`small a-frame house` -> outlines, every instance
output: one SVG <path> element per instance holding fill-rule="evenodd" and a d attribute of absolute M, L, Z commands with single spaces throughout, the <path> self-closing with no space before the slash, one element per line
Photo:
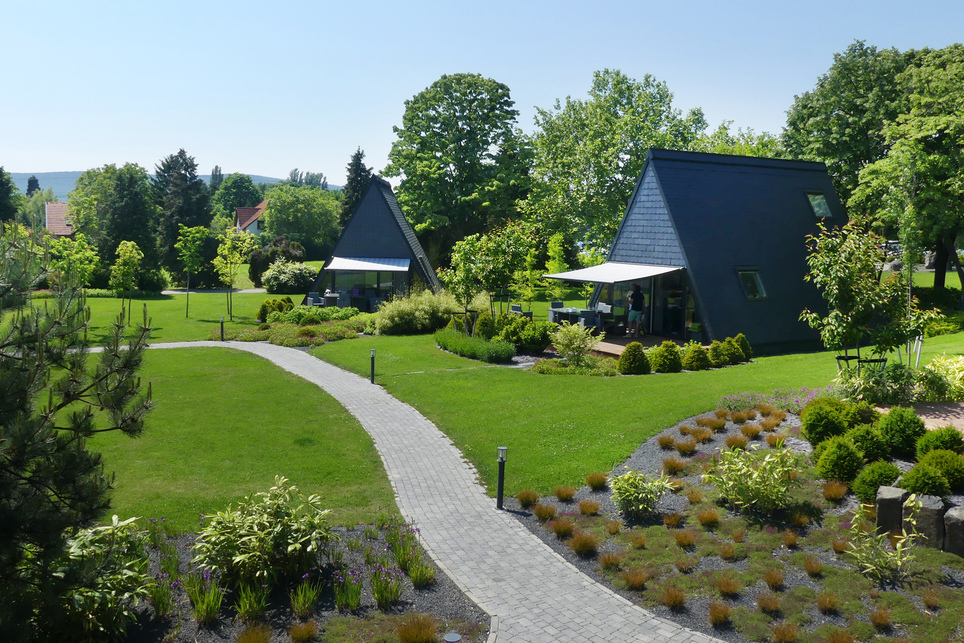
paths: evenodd
<path fill-rule="evenodd" d="M 441 284 L 413 230 L 403 214 L 389 183 L 380 177 L 373 176 L 363 196 L 343 231 L 323 269 L 319 274 L 311 290 L 319 293 L 328 292 L 324 302 L 329 306 L 336 299 L 339 306 L 354 306 L 363 311 L 374 311 L 380 303 L 391 296 L 407 293 L 417 280 L 434 292 L 441 290 Z"/>
<path fill-rule="evenodd" d="M 637 282 L 645 295 L 644 330 L 679 340 L 695 339 L 704 343 L 744 333 L 759 354 L 819 348 L 819 334 L 798 319 L 802 309 L 827 310 L 814 284 L 806 281 L 806 236 L 818 233 L 818 221 L 832 227 L 846 223 L 846 214 L 822 163 L 675 151 L 650 150 L 605 264 L 561 274 L 554 277 L 598 283 L 591 303 L 613 303 L 617 319 L 631 286 Z"/>

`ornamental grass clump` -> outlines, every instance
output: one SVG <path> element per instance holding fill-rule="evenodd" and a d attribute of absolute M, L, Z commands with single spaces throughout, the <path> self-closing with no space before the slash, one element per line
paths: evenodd
<path fill-rule="evenodd" d="M 737 576 L 733 572 L 726 570 L 717 576 L 714 583 L 720 594 L 724 597 L 730 598 L 738 596 L 742 588 L 742 584 Z"/>
<path fill-rule="evenodd" d="M 892 620 L 892 615 L 889 609 L 881 606 L 872 609 L 869 614 L 869 621 L 879 630 L 886 630 L 891 626 Z"/>
<path fill-rule="evenodd" d="M 674 564 L 678 571 L 684 574 L 688 574 L 695 570 L 698 565 L 699 561 L 695 556 L 684 556 L 676 561 Z"/>
<path fill-rule="evenodd" d="M 708 442 L 712 439 L 713 433 L 711 429 L 703 427 L 692 430 L 691 437 L 700 443 L 704 443 Z"/>
<path fill-rule="evenodd" d="M 288 633 L 292 643 L 309 643 L 316 640 L 317 636 L 317 626 L 314 621 L 308 621 L 303 623 L 298 623 L 292 624 L 289 628 Z"/>
<path fill-rule="evenodd" d="M 154 618 L 159 620 L 165 618 L 171 614 L 173 609 L 174 603 L 172 593 L 172 589 L 180 584 L 176 579 L 171 580 L 167 574 L 158 574 L 154 579 L 147 587 L 148 597 L 154 611 Z"/>
<path fill-rule="evenodd" d="M 767 592 L 760 595 L 757 600 L 758 609 L 767 614 L 775 614 L 779 612 L 780 608 L 780 604 L 779 597 L 771 592 Z"/>
<path fill-rule="evenodd" d="M 782 622 L 773 626 L 771 632 L 775 643 L 795 643 L 798 639 L 799 626 L 795 623 L 791 622 Z"/>
<path fill-rule="evenodd" d="M 587 475 L 585 481 L 592 491 L 596 492 L 603 491 L 608 487 L 608 477 L 606 472 L 595 472 Z"/>
<path fill-rule="evenodd" d="M 293 613 L 299 618 L 304 619 L 310 618 L 321 595 L 322 589 L 321 583 L 305 578 L 289 595 L 290 600 Z"/>
<path fill-rule="evenodd" d="M 655 509 L 657 503 L 664 494 L 672 489 L 669 479 L 664 474 L 650 479 L 640 472 L 629 470 L 628 472 L 614 478 L 610 486 L 613 493 L 613 500 L 620 512 L 628 518 L 637 519 L 652 513 Z"/>
<path fill-rule="evenodd" d="M 682 610 L 685 606 L 685 594 L 683 590 L 677 587 L 668 584 L 663 590 L 660 600 L 666 607 L 674 611 Z"/>
<path fill-rule="evenodd" d="M 621 566 L 623 559 L 622 554 L 615 552 L 604 552 L 600 557 L 600 563 L 603 570 L 616 570 Z"/>
<path fill-rule="evenodd" d="M 560 486 L 555 488 L 555 495 L 559 501 L 567 503 L 571 502 L 574 496 L 576 491 L 573 487 L 567 486 Z"/>
<path fill-rule="evenodd" d="M 782 569 L 772 568 L 768 568 L 764 574 L 764 580 L 771 590 L 776 591 L 782 590 L 784 586 L 785 575 Z"/>
<path fill-rule="evenodd" d="M 696 451 L 697 441 L 691 437 L 685 440 L 679 440 L 674 443 L 675 450 L 682 456 L 690 456 Z"/>
<path fill-rule="evenodd" d="M 696 532 L 690 529 L 674 530 L 674 539 L 678 547 L 685 550 L 691 549 L 696 543 L 697 537 Z"/>
<path fill-rule="evenodd" d="M 703 475 L 703 481 L 716 487 L 724 500 L 744 511 L 770 512 L 785 508 L 791 501 L 790 490 L 798 484 L 793 475 L 797 466 L 796 457 L 788 450 L 745 451 L 729 449 L 720 453 L 718 460 L 714 458 L 714 465 L 710 472 Z"/>
<path fill-rule="evenodd" d="M 438 628 L 435 618 L 430 615 L 411 612 L 407 614 L 401 622 L 396 628 L 396 633 L 399 639 L 400 643 L 432 643 L 437 640 Z"/>
<path fill-rule="evenodd" d="M 236 638 L 236 643 L 269 643 L 272 633 L 271 628 L 263 624 L 248 624 Z"/>
<path fill-rule="evenodd" d="M 534 506 L 538 502 L 540 497 L 538 493 L 531 489 L 524 489 L 518 493 L 516 497 L 521 507 L 526 510 Z"/>
<path fill-rule="evenodd" d="M 436 572 L 434 567 L 430 563 L 420 560 L 410 566 L 407 572 L 415 588 L 420 589 L 427 587 L 435 581 Z"/>
<path fill-rule="evenodd" d="M 671 435 L 661 435 L 657 438 L 657 442 L 660 448 L 664 450 L 668 450 L 673 449 L 675 442 L 675 438 Z"/>
<path fill-rule="evenodd" d="M 696 513 L 697 520 L 706 530 L 711 530 L 717 527 L 720 521 L 719 512 L 713 507 L 701 508 Z"/>
<path fill-rule="evenodd" d="M 532 507 L 535 517 L 541 522 L 547 522 L 556 516 L 556 509 L 554 505 L 547 505 L 537 504 Z"/>
<path fill-rule="evenodd" d="M 730 614 L 731 610 L 729 606 L 720 601 L 712 601 L 709 605 L 709 612 L 708 617 L 710 625 L 715 628 L 722 628 L 730 625 Z"/>
<path fill-rule="evenodd" d="M 651 370 L 651 366 L 641 343 L 637 342 L 630 342 L 624 349 L 618 360 L 617 370 L 620 374 L 627 375 L 649 374 Z"/>
<path fill-rule="evenodd" d="M 741 433 L 750 440 L 757 439 L 762 431 L 762 427 L 756 423 L 745 423 L 741 428 Z"/>
<path fill-rule="evenodd" d="M 695 487 L 691 487 L 686 493 L 686 498 L 690 504 L 696 504 L 702 501 L 703 496 L 701 490 Z"/>
<path fill-rule="evenodd" d="M 632 546 L 636 549 L 645 549 L 647 541 L 646 534 L 639 532 L 634 532 L 631 537 L 631 542 Z"/>
<path fill-rule="evenodd" d="M 583 499 L 579 504 L 580 514 L 588 516 L 594 516 L 598 514 L 600 507 L 600 503 L 596 501 L 588 499 Z"/>
<path fill-rule="evenodd" d="M 832 591 L 822 591 L 817 596 L 817 607 L 820 612 L 824 614 L 832 614 L 836 612 L 838 608 L 838 599 L 836 593 Z"/>
<path fill-rule="evenodd" d="M 587 532 L 579 531 L 569 539 L 568 546 L 579 556 L 585 558 L 591 558 L 597 554 L 599 544 L 597 538 L 593 535 Z"/>
<path fill-rule="evenodd" d="M 818 577 L 822 575 L 823 565 L 819 559 L 811 555 L 806 557 L 804 561 L 804 568 L 809 577 Z"/>
<path fill-rule="evenodd" d="M 605 529 L 607 533 L 612 536 L 618 534 L 621 530 L 621 523 L 617 520 L 611 520 L 606 523 Z"/>
<path fill-rule="evenodd" d="M 620 577 L 626 585 L 626 588 L 632 591 L 640 591 L 645 589 L 645 585 L 649 578 L 649 576 L 646 570 L 639 568 L 631 568 L 622 572 Z"/>
<path fill-rule="evenodd" d="M 243 621 L 249 622 L 260 620 L 264 615 L 267 608 L 269 593 L 269 589 L 267 585 L 252 585 L 244 584 L 239 587 L 236 595 L 235 606 L 239 618 Z"/>
<path fill-rule="evenodd" d="M 569 518 L 561 518 L 550 523 L 549 524 L 549 528 L 556 537 L 562 540 L 568 539 L 574 533 L 575 527 L 574 523 Z"/>
<path fill-rule="evenodd" d="M 193 573 L 188 576 L 184 586 L 191 603 L 193 616 L 198 624 L 205 624 L 213 622 L 218 619 L 225 592 L 223 588 L 219 586 L 208 570 L 200 573 Z"/>

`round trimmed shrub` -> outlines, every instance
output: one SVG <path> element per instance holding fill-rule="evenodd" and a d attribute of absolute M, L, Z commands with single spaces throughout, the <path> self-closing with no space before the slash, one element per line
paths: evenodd
<path fill-rule="evenodd" d="M 847 404 L 843 416 L 848 428 L 853 428 L 859 425 L 874 425 L 880 417 L 880 413 L 867 401 L 858 401 L 860 402 Z"/>
<path fill-rule="evenodd" d="M 900 470 L 890 462 L 878 461 L 867 466 L 859 473 L 851 486 L 856 496 L 864 503 L 875 503 L 878 487 L 890 485 L 900 476 Z"/>
<path fill-rule="evenodd" d="M 617 368 L 620 373 L 625 375 L 644 374 L 649 374 L 651 369 L 649 361 L 640 342 L 631 342 L 625 348 L 619 359 Z"/>
<path fill-rule="evenodd" d="M 830 398 L 818 398 L 807 404 L 801 413 L 802 435 L 814 446 L 831 437 L 842 435 L 846 432 L 847 428 L 844 416 L 847 406 L 844 402 Z"/>
<path fill-rule="evenodd" d="M 707 352 L 699 343 L 692 343 L 687 346 L 684 354 L 682 363 L 683 369 L 690 371 L 708 370 L 712 365 Z"/>
<path fill-rule="evenodd" d="M 923 422 L 910 407 L 893 407 L 891 411 L 881 418 L 878 424 L 878 429 L 885 446 L 892 455 L 907 458 L 913 458 L 916 453 L 916 441 L 927 433 Z"/>
<path fill-rule="evenodd" d="M 869 464 L 885 458 L 887 454 L 886 448 L 882 440 L 878 431 L 872 426 L 868 424 L 861 424 L 851 429 L 845 434 L 853 443 L 862 454 L 865 462 Z"/>
<path fill-rule="evenodd" d="M 662 343 L 655 351 L 651 364 L 653 371 L 660 373 L 674 373 L 682 371 L 682 355 L 680 347 L 674 342 L 667 340 Z"/>
<path fill-rule="evenodd" d="M 736 365 L 741 363 L 747 361 L 744 354 L 739 346 L 734 339 L 728 337 L 723 343 L 724 354 L 729 365 Z"/>
<path fill-rule="evenodd" d="M 743 333 L 739 333 L 735 338 L 736 343 L 739 346 L 745 357 L 745 361 L 749 361 L 753 357 L 753 352 L 750 344 L 746 337 Z"/>
<path fill-rule="evenodd" d="M 718 340 L 714 340 L 710 345 L 708 352 L 708 356 L 713 368 L 721 368 L 728 364 L 727 358 L 724 349 L 723 343 Z"/>
<path fill-rule="evenodd" d="M 821 477 L 828 480 L 834 479 L 843 481 L 848 483 L 854 480 L 864 465 L 863 457 L 851 441 L 846 436 L 837 436 L 828 439 L 817 464 L 817 470 Z"/>
<path fill-rule="evenodd" d="M 280 259 L 272 263 L 262 276 L 262 281 L 268 293 L 296 293 L 305 292 L 312 286 L 318 273 L 318 269 L 302 263 L 290 262 L 284 259 Z"/>
<path fill-rule="evenodd" d="M 950 486 L 945 476 L 935 467 L 924 464 L 918 464 L 902 477 L 900 487 L 913 493 L 940 496 L 947 496 L 950 492 Z"/>
<path fill-rule="evenodd" d="M 964 438 L 958 430 L 952 426 L 949 426 L 927 432 L 917 440 L 916 447 L 917 455 L 918 459 L 924 457 L 928 452 L 936 450 L 944 450 L 951 451 L 958 454 L 964 453 Z"/>
<path fill-rule="evenodd" d="M 478 317 L 475 323 L 474 336 L 487 341 L 492 339 L 496 335 L 495 320 L 489 312 L 482 312 Z"/>
<path fill-rule="evenodd" d="M 964 488 L 964 459 L 961 455 L 948 450 L 932 450 L 919 460 L 918 466 L 922 465 L 931 466 L 938 470 L 946 479 L 949 485 L 950 489 L 956 491 Z"/>

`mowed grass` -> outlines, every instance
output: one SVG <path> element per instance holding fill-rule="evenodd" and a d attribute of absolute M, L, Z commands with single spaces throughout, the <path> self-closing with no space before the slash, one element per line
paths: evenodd
<path fill-rule="evenodd" d="M 497 473 L 496 446 L 509 446 L 506 483 L 510 495 L 529 486 L 546 495 L 558 485 L 580 486 L 586 473 L 614 468 L 648 438 L 683 419 L 715 408 L 724 395 L 748 391 L 768 392 L 780 387 L 825 387 L 837 373 L 833 353 L 824 352 L 759 358 L 750 364 L 703 372 L 608 378 L 571 375 L 542 375 L 508 367 L 481 367 L 477 362 L 444 353 L 436 348 L 431 335 L 402 337 L 364 337 L 352 342 L 336 342 L 311 350 L 319 358 L 368 377 L 370 348 L 376 348 L 376 381 L 399 399 L 412 405 L 445 432 L 479 472 L 483 483 L 494 494 Z M 964 351 L 964 333 L 926 340 L 922 365 L 937 353 L 960 354 Z"/>
<path fill-rule="evenodd" d="M 106 471 L 117 474 L 111 512 L 123 516 L 164 517 L 180 531 L 197 530 L 199 514 L 212 514 L 254 492 L 268 490 L 277 474 L 285 476 L 304 492 L 320 494 L 324 506 L 331 508 L 333 524 L 370 522 L 380 513 L 397 514 L 390 485 L 370 436 L 344 408 L 322 390 L 258 357 L 245 353 L 222 348 L 149 349 L 141 374 L 143 381 L 152 383 L 156 408 L 149 414 L 143 434 L 138 439 L 112 433 L 99 434 L 88 442 L 90 448 L 103 454 Z"/>

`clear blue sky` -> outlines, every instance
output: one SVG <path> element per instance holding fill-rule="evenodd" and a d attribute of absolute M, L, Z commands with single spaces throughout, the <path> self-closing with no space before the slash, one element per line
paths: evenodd
<path fill-rule="evenodd" d="M 445 73 L 476 72 L 504 83 L 510 87 L 524 132 L 533 132 L 534 107 L 548 108 L 564 96 L 585 97 L 594 70 L 614 67 L 637 79 L 648 73 L 668 84 L 677 108 L 701 107 L 713 127 L 726 118 L 736 125 L 779 134 L 794 96 L 811 88 L 839 52 L 857 38 L 879 47 L 939 48 L 964 38 L 964 0 L 782 2 L 778 0 L 593 2 L 500 0 L 473 3 L 406 1 L 384 2 L 118 1 L 21 1 L 4 3 L 0 44 L 4 91 L 0 101 L 0 163 L 9 172 L 79 171 L 109 163 L 136 162 L 152 171 L 158 160 L 184 147 L 205 174 L 217 163 L 225 171 L 284 177 L 293 168 L 325 173 L 331 183 L 342 184 L 350 154 L 360 145 L 370 166 L 382 170 L 407 100 Z"/>

